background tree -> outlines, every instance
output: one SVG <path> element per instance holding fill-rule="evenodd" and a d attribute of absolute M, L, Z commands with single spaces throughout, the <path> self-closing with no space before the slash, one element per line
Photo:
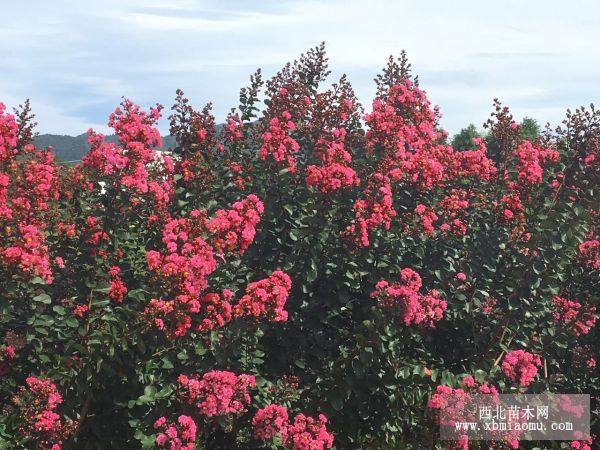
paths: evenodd
<path fill-rule="evenodd" d="M 454 149 L 461 150 L 473 150 L 477 148 L 477 145 L 473 142 L 473 138 L 480 138 L 482 137 L 474 124 L 470 124 L 466 127 L 461 129 L 459 133 L 454 136 L 451 143 Z"/>

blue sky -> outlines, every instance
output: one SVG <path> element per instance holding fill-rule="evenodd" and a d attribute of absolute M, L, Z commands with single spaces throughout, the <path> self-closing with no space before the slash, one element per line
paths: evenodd
<path fill-rule="evenodd" d="M 160 102 L 170 107 L 176 88 L 181 87 L 198 107 L 212 100 L 218 120 L 236 103 L 239 89 L 247 83 L 248 76 L 259 66 L 270 76 L 283 64 L 323 40 L 327 43 L 333 80 L 346 72 L 364 105 L 369 105 L 375 91 L 372 80 L 388 56 L 406 49 L 424 88 L 443 113 L 442 124 L 453 133 L 470 122 L 480 126 L 490 113 L 492 98 L 499 97 L 519 117 L 527 115 L 556 124 L 563 118 L 565 109 L 600 100 L 600 2 L 594 0 L 556 1 L 383 1 L 377 0 L 351 1 L 239 1 L 137 0 L 71 1 L 2 1 L 3 24 L 0 30 L 0 100 L 12 107 L 29 96 L 37 113 L 40 132 L 79 134 L 91 126 L 105 132 L 107 117 L 124 95 L 144 105 Z M 167 130 L 165 118 L 161 131 Z"/>

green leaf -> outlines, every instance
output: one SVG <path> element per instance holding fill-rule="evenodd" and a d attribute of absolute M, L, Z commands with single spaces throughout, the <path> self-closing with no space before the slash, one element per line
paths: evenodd
<path fill-rule="evenodd" d="M 50 304 L 51 302 L 51 298 L 48 294 L 44 293 L 42 293 L 32 298 L 33 301 L 45 304 Z"/>

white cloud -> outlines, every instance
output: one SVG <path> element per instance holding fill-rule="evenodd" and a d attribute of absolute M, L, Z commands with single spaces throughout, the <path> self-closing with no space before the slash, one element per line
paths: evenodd
<path fill-rule="evenodd" d="M 214 100 L 216 114 L 221 116 L 236 102 L 238 90 L 257 66 L 263 66 L 267 75 L 311 46 L 325 39 L 334 76 L 346 71 L 363 103 L 369 104 L 374 91 L 372 80 L 389 55 L 405 49 L 433 102 L 441 105 L 444 126 L 453 132 L 470 122 L 481 124 L 490 112 L 492 99 L 497 96 L 512 108 L 516 116 L 531 115 L 542 121 L 559 122 L 565 109 L 600 98 L 600 30 L 596 19 L 600 14 L 600 4 L 592 0 L 579 0 L 568 4 L 555 0 L 484 2 L 469 0 L 459 2 L 391 0 L 231 1 L 121 0 L 94 2 L 34 0 L 3 5 L 3 15 L 10 18 L 0 30 L 0 100 L 13 104 L 30 95 L 34 100 L 42 132 L 82 133 L 88 126 L 102 124 L 123 95 L 143 103 L 170 102 L 175 89 L 181 86 L 196 104 Z"/>

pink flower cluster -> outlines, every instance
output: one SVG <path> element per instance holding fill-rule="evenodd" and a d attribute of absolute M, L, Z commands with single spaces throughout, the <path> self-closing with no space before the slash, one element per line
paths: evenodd
<path fill-rule="evenodd" d="M 156 438 L 157 447 L 172 450 L 195 450 L 197 427 L 195 422 L 191 417 L 184 415 L 180 415 L 175 423 L 167 423 L 166 417 L 161 417 L 154 423 L 153 428 L 158 431 Z"/>
<path fill-rule="evenodd" d="M 231 305 L 231 301 L 234 295 L 232 291 L 224 289 L 221 294 L 215 293 L 208 293 L 201 296 L 200 301 L 199 311 L 201 319 L 196 328 L 199 331 L 208 331 L 222 327 L 231 321 L 232 317 L 233 309 Z"/>
<path fill-rule="evenodd" d="M 0 162 L 10 159 L 16 154 L 16 150 L 18 138 L 17 139 L 18 131 L 18 126 L 13 115 L 5 113 L 7 107 L 0 101 Z"/>
<path fill-rule="evenodd" d="M 277 436 L 279 436 L 283 442 L 287 440 L 287 432 L 289 425 L 289 418 L 287 409 L 281 405 L 272 404 L 258 410 L 255 414 L 252 420 L 252 424 L 254 428 L 254 434 L 255 438 L 265 441 L 268 441 Z"/>
<path fill-rule="evenodd" d="M 486 148 L 482 140 L 477 140 L 478 150 L 456 152 L 451 146 L 442 144 L 444 133 L 439 131 L 438 122 L 440 115 L 437 108 L 432 109 L 424 92 L 406 78 L 398 84 L 390 88 L 383 97 L 376 99 L 373 104 L 373 112 L 364 118 L 371 129 L 366 134 L 368 148 L 381 154 L 380 171 L 388 173 L 392 180 L 414 184 L 424 190 L 428 189 L 459 177 L 472 177 L 483 180 L 488 180 L 495 174 L 496 170 L 491 160 L 486 157 Z"/>
<path fill-rule="evenodd" d="M 345 187 L 358 185 L 360 181 L 355 172 L 349 165 L 352 160 L 350 153 L 345 148 L 346 131 L 343 127 L 332 131 L 332 140 L 320 139 L 316 146 L 318 158 L 322 161 L 322 166 L 310 165 L 307 168 L 307 173 L 306 182 L 308 186 L 314 186 L 324 193 L 328 193 L 333 192 Z"/>
<path fill-rule="evenodd" d="M 291 114 L 287 111 L 283 111 L 280 117 L 273 117 L 269 122 L 269 128 L 262 136 L 263 142 L 259 150 L 259 156 L 263 161 L 270 157 L 279 164 L 283 165 L 292 173 L 296 173 L 296 160 L 294 155 L 299 151 L 300 147 L 298 143 L 288 134 L 295 130 L 295 125 L 291 120 Z"/>
<path fill-rule="evenodd" d="M 238 114 L 233 114 L 229 113 L 226 123 L 223 128 L 224 138 L 226 142 L 234 143 L 241 140 L 243 136 L 244 125 L 241 119 Z"/>
<path fill-rule="evenodd" d="M 373 152 L 381 152 L 387 156 L 404 147 L 418 152 L 440 137 L 435 128 L 435 124 L 438 119 L 439 113 L 437 109 L 432 110 L 424 91 L 420 90 L 411 80 L 405 78 L 387 91 L 373 102 L 371 113 L 364 116 L 369 129 L 366 135 L 368 148 Z"/>
<path fill-rule="evenodd" d="M 449 145 L 443 144 L 444 132 L 438 131 L 439 110 L 431 108 L 425 94 L 407 78 L 396 84 L 374 101 L 372 113 L 365 116 L 369 130 L 366 134 L 367 148 L 370 154 L 376 158 L 376 173 L 366 188 L 363 199 L 357 201 L 355 205 L 355 223 L 349 226 L 344 235 L 355 236 L 354 240 L 357 245 L 364 247 L 369 246 L 369 232 L 383 224 L 388 230 L 394 215 L 391 182 L 410 184 L 425 191 L 458 179 L 467 178 L 488 181 L 498 172 L 492 161 L 486 157 L 486 148 L 483 140 L 476 140 L 478 150 L 456 151 Z M 433 210 L 428 210 L 427 216 L 420 215 L 426 234 L 433 234 L 433 222 L 438 218 Z M 460 219 L 454 217 L 452 223 L 443 223 L 444 231 L 452 230 L 459 234 L 464 233 L 467 229 Z"/>
<path fill-rule="evenodd" d="M 53 382 L 47 379 L 42 379 L 34 377 L 27 377 L 25 386 L 20 388 L 19 392 L 12 398 L 22 425 L 19 430 L 23 438 L 36 443 L 39 448 L 43 449 L 60 450 L 62 444 L 69 436 L 73 429 L 73 423 L 63 423 L 60 416 L 56 411 L 57 407 L 62 403 L 62 398 Z"/>
<path fill-rule="evenodd" d="M 438 410 L 453 408 L 464 408 L 470 398 L 471 394 L 498 395 L 498 391 L 494 386 L 483 383 L 483 384 L 476 382 L 474 378 L 469 375 L 464 378 L 461 382 L 462 387 L 455 389 L 445 385 L 438 385 L 435 392 L 430 399 L 427 405 L 428 408 Z"/>
<path fill-rule="evenodd" d="M 288 438 L 290 442 L 290 446 L 292 450 L 317 450 L 330 449 L 333 445 L 334 437 L 332 433 L 328 432 L 326 427 L 327 419 L 323 414 L 319 414 L 317 419 L 300 414 L 294 417 L 293 423 L 288 427 Z"/>
<path fill-rule="evenodd" d="M 538 355 L 522 350 L 510 351 L 505 355 L 502 364 L 502 369 L 507 378 L 523 387 L 528 386 L 538 373 L 538 369 L 541 365 L 541 359 Z"/>
<path fill-rule="evenodd" d="M 326 429 L 327 419 L 322 413 L 315 419 L 298 413 L 290 423 L 287 409 L 282 406 L 273 404 L 265 407 L 257 411 L 252 420 L 252 424 L 254 428 L 254 435 L 257 439 L 268 441 L 277 436 L 280 438 L 284 447 L 294 450 L 320 450 L 329 449 L 333 447 L 334 436 Z"/>
<path fill-rule="evenodd" d="M 168 339 L 173 339 L 179 337 L 185 336 L 187 332 L 192 326 L 192 320 L 191 316 L 197 309 L 197 302 L 190 302 L 189 296 L 181 295 L 174 300 L 166 300 L 152 299 L 144 310 L 143 314 L 152 325 L 159 330 L 164 332 Z"/>
<path fill-rule="evenodd" d="M 57 176 L 58 168 L 54 163 L 55 157 L 51 151 L 37 151 L 31 146 L 27 146 L 25 151 L 32 153 L 32 157 L 23 167 L 23 174 L 25 183 L 21 188 L 19 193 L 23 199 L 28 197 L 29 201 L 37 211 L 44 211 L 48 209 L 50 201 L 55 201 L 59 199 L 59 185 Z"/>
<path fill-rule="evenodd" d="M 152 299 L 143 314 L 150 319 L 155 327 L 165 332 L 169 338 L 184 336 L 192 325 L 192 316 L 200 313 L 200 295 L 208 286 L 207 278 L 217 267 L 214 251 L 201 235 L 205 234 L 204 226 L 205 218 L 199 211 L 193 211 L 190 219 L 185 218 L 173 219 L 167 222 L 163 230 L 163 240 L 167 252 L 161 253 L 152 249 L 146 253 L 146 260 L 149 268 L 165 286 L 171 300 Z"/>
<path fill-rule="evenodd" d="M 462 219 L 466 211 L 470 205 L 468 198 L 469 194 L 466 190 L 460 189 L 454 189 L 439 202 L 439 206 L 441 210 L 440 214 L 443 222 L 440 226 L 440 230 L 444 232 L 451 232 L 456 235 L 459 236 L 466 234 L 467 228 Z"/>
<path fill-rule="evenodd" d="M 418 273 L 409 268 L 406 268 L 401 271 L 400 278 L 400 283 L 391 284 L 384 280 L 377 282 L 375 291 L 371 292 L 371 297 L 377 299 L 378 306 L 399 319 L 407 326 L 414 324 L 423 328 L 434 328 L 436 322 L 442 320 L 444 312 L 447 308 L 446 302 L 440 298 L 438 290 L 432 290 L 423 295 L 419 292 L 422 286 L 422 282 Z"/>
<path fill-rule="evenodd" d="M 524 186 L 529 186 L 541 183 L 543 173 L 542 168 L 542 164 L 547 161 L 557 161 L 559 155 L 557 150 L 541 148 L 525 140 L 513 151 L 518 161 L 517 168 L 518 172 L 517 179 Z"/>
<path fill-rule="evenodd" d="M 39 228 L 33 225 L 20 224 L 19 228 L 21 236 L 16 245 L 11 246 L 4 249 L 0 249 L 0 253 L 3 257 L 5 265 L 16 267 L 24 273 L 40 277 L 48 284 L 52 283 L 53 279 L 48 251 L 45 241 L 45 235 Z"/>
<path fill-rule="evenodd" d="M 49 284 L 53 281 L 50 258 L 44 230 L 51 211 L 50 202 L 55 202 L 59 197 L 57 167 L 54 163 L 54 157 L 52 151 L 36 151 L 32 145 L 25 145 L 17 158 L 18 126 L 13 115 L 5 114 L 5 106 L 0 103 L 0 218 L 3 222 L 3 230 L 7 247 L 0 247 L 0 265 L 16 269 L 28 277 L 39 277 Z M 61 260 L 57 259 L 56 264 L 61 266 Z"/>
<path fill-rule="evenodd" d="M 106 142 L 103 135 L 88 131 L 91 150 L 82 160 L 83 168 L 89 172 L 99 175 L 100 179 L 91 178 L 95 181 L 106 180 L 106 176 L 111 176 L 121 185 L 137 194 L 145 194 L 150 192 L 157 204 L 164 204 L 170 197 L 172 190 L 169 176 L 173 169 L 173 164 L 170 158 L 164 156 L 160 158 L 154 148 L 162 146 L 162 141 L 159 131 L 155 126 L 160 117 L 161 107 L 151 108 L 149 113 L 143 112 L 140 107 L 126 99 L 109 118 L 109 126 L 113 128 L 119 139 L 122 146 Z M 151 163 L 162 163 L 160 176 L 152 177 L 149 172 Z"/>
<path fill-rule="evenodd" d="M 477 150 L 468 150 L 452 153 L 453 159 L 450 169 L 455 171 L 455 175 L 459 178 L 470 177 L 484 181 L 489 181 L 496 175 L 497 169 L 492 160 L 487 157 L 487 148 L 484 140 L 480 138 L 474 138 L 473 141 L 477 146 Z"/>
<path fill-rule="evenodd" d="M 154 326 L 163 331 L 170 337 L 184 336 L 193 325 L 193 318 L 197 316 L 198 322 L 194 329 L 201 331 L 211 330 L 217 327 L 221 327 L 231 320 L 233 311 L 231 304 L 232 292 L 225 289 L 222 294 L 212 293 L 202 294 L 208 287 L 208 276 L 217 269 L 216 251 L 227 253 L 235 252 L 242 254 L 254 240 L 257 225 L 264 210 L 263 204 L 253 193 L 244 200 L 234 203 L 230 210 L 218 210 L 213 219 L 207 219 L 204 211 L 195 210 L 190 212 L 189 218 L 170 219 L 164 227 L 162 240 L 167 252 L 151 250 L 146 253 L 146 258 L 149 269 L 155 273 L 158 281 L 162 282 L 170 298 L 169 300 L 152 299 L 145 311 L 146 317 L 150 318 Z M 279 318 L 282 313 L 278 308 L 281 301 L 280 290 L 276 289 L 273 297 L 265 300 L 265 308 L 273 307 L 273 313 Z M 248 299 L 242 299 L 239 311 L 247 305 Z M 258 296 L 265 292 L 259 289 Z M 275 304 L 270 305 L 270 300 L 275 300 Z M 243 315 L 240 311 L 237 316 Z"/>
<path fill-rule="evenodd" d="M 271 322 L 286 321 L 288 317 L 288 312 L 284 309 L 291 287 L 291 281 L 289 276 L 282 271 L 276 270 L 267 278 L 251 283 L 247 286 L 245 294 L 235 306 L 234 311 L 235 317 L 251 317 L 258 319 L 264 317 Z"/>
<path fill-rule="evenodd" d="M 240 254 L 243 254 L 254 240 L 256 232 L 256 227 L 264 210 L 264 205 L 256 195 L 252 194 L 242 201 L 235 202 L 229 210 L 222 209 L 217 211 L 212 219 L 207 224 L 207 228 L 211 234 L 212 244 L 216 251 L 223 253 L 236 251 Z"/>
<path fill-rule="evenodd" d="M 5 173 L 0 172 L 0 219 L 8 219 L 12 218 L 12 211 L 8 203 L 8 188 L 10 184 L 10 177 Z M 1 140 L 1 134 L 0 137 Z"/>
<path fill-rule="evenodd" d="M 224 289 L 222 293 L 206 293 L 197 297 L 188 295 L 177 295 L 174 301 L 168 301 L 152 299 L 143 314 L 149 318 L 157 329 L 164 331 L 167 337 L 171 339 L 184 336 L 190 328 L 194 327 L 197 331 L 208 331 L 222 327 L 231 321 L 233 309 L 231 303 L 234 294 L 230 290 Z M 197 323 L 194 325 L 194 318 Z"/>
<path fill-rule="evenodd" d="M 208 418 L 231 415 L 239 415 L 245 412 L 251 400 L 249 390 L 256 385 L 254 376 L 245 374 L 237 375 L 228 371 L 211 371 L 204 374 L 202 378 L 180 375 L 178 379 L 180 391 L 180 397 L 185 403 L 196 406 L 200 413 Z"/>
<path fill-rule="evenodd" d="M 386 230 L 389 230 L 392 218 L 396 216 L 396 212 L 393 207 L 393 196 L 389 177 L 379 173 L 375 173 L 369 181 L 367 188 L 364 193 L 364 198 L 356 201 L 354 205 L 355 219 L 355 223 L 349 225 L 342 235 L 353 241 L 358 246 L 367 248 L 370 244 L 370 232 L 383 225 Z"/>
<path fill-rule="evenodd" d="M 434 222 L 438 221 L 438 216 L 433 210 L 428 208 L 422 204 L 418 204 L 415 209 L 415 213 L 419 219 L 421 223 L 424 234 L 432 236 L 435 230 Z"/>
<path fill-rule="evenodd" d="M 577 335 L 588 334 L 591 329 L 595 324 L 597 320 L 596 310 L 595 306 L 584 306 L 579 302 L 555 296 L 552 301 L 554 308 L 552 315 L 555 321 L 567 326 Z"/>
<path fill-rule="evenodd" d="M 162 240 L 166 248 L 166 253 L 162 253 L 152 250 L 145 253 L 149 269 L 155 272 L 178 288 L 178 292 L 196 296 L 208 286 L 207 278 L 217 267 L 213 249 L 202 236 L 204 232 L 204 220 L 194 220 L 201 216 L 200 212 L 196 211 L 191 214 L 192 219 L 182 218 L 169 220 L 164 227 Z"/>

